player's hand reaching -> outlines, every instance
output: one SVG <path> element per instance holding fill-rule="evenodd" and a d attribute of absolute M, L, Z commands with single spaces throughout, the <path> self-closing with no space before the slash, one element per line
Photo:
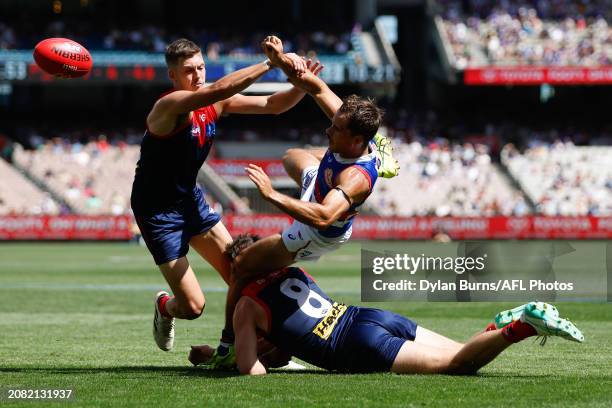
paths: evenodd
<path fill-rule="evenodd" d="M 308 70 L 312 72 L 315 76 L 318 76 L 320 72 L 324 69 L 324 65 L 318 60 L 314 61 L 310 58 L 306 60 L 306 66 Z"/>
<path fill-rule="evenodd" d="M 274 36 L 268 36 L 261 42 L 262 49 L 271 62 L 273 66 L 279 66 L 280 62 L 280 58 L 283 53 L 283 48 L 282 41 L 278 37 Z"/>
<path fill-rule="evenodd" d="M 188 356 L 188 360 L 195 366 L 204 363 L 208 362 L 212 357 L 214 353 L 215 349 L 207 345 L 199 345 L 197 346 L 192 346 Z"/>
<path fill-rule="evenodd" d="M 294 53 L 290 53 L 284 54 L 281 40 L 275 36 L 267 36 L 262 43 L 262 48 L 266 55 L 269 59 L 271 64 L 284 70 L 288 74 L 299 76 L 303 75 L 308 69 L 306 61 L 301 57 Z"/>
<path fill-rule="evenodd" d="M 290 61 L 292 66 L 292 68 L 296 75 L 299 76 L 303 75 L 308 69 L 307 61 L 302 57 L 294 53 L 288 53 L 284 55 L 285 60 Z"/>
<path fill-rule="evenodd" d="M 261 167 L 254 164 L 249 164 L 249 166 L 245 169 L 249 178 L 256 186 L 264 199 L 268 199 L 273 191 L 271 180 Z"/>

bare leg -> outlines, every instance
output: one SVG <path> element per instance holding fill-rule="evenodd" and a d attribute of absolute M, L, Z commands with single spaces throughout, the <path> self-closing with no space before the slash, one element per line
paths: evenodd
<path fill-rule="evenodd" d="M 453 350 L 457 352 L 465 345 L 437 333 L 424 328 L 424 327 L 418 325 L 416 333 L 415 343 L 423 344 L 442 349 L 446 349 Z"/>
<path fill-rule="evenodd" d="M 254 274 L 260 274 L 274 271 L 295 263 L 295 253 L 288 251 L 283 242 L 280 234 L 275 234 L 262 239 L 249 246 L 239 255 L 235 259 L 234 271 L 235 275 L 241 279 L 246 279 L 250 277 Z"/>
<path fill-rule="evenodd" d="M 172 290 L 174 296 L 167 301 L 165 307 L 168 314 L 174 317 L 184 319 L 195 319 L 202 314 L 205 304 L 205 298 L 198 281 L 186 257 L 182 257 L 159 266 L 161 271 Z M 230 274 L 230 263 L 223 253 L 227 244 L 231 242 L 231 237 L 222 223 L 219 223 L 205 233 L 195 236 L 191 239 L 190 244 L 202 257 L 216 269 L 224 280 L 228 283 Z"/>
<path fill-rule="evenodd" d="M 464 374 L 471 374 L 475 373 L 482 367 L 489 363 L 511 344 L 502 334 L 502 330 L 496 330 L 478 334 L 468 341 L 454 357 L 451 363 L 449 373 Z"/>
<path fill-rule="evenodd" d="M 302 179 L 302 173 L 305 168 L 315 166 L 319 166 L 320 161 L 326 151 L 323 149 L 308 149 L 310 150 L 295 148 L 288 149 L 282 160 L 286 171 L 291 178 L 301 187 Z"/>
<path fill-rule="evenodd" d="M 171 316 L 183 319 L 195 319 L 201 315 L 205 305 L 205 298 L 195 275 L 186 257 L 182 257 L 159 266 L 161 271 L 172 290 L 174 297 L 170 298 L 166 303 L 166 310 Z"/>
<path fill-rule="evenodd" d="M 477 334 L 458 350 L 441 348 L 417 342 L 408 341 L 404 343 L 393 364 L 391 371 L 398 373 L 411 373 L 432 374 L 436 373 L 459 374 L 475 374 L 477 370 L 490 362 L 512 343 L 504 338 L 500 330 L 496 330 Z"/>
<path fill-rule="evenodd" d="M 231 244 L 232 238 L 224 225 L 219 221 L 215 226 L 205 233 L 192 237 L 189 244 L 212 266 L 216 269 L 225 282 L 229 285 L 231 270 L 230 260 L 224 253 L 228 244 Z"/>

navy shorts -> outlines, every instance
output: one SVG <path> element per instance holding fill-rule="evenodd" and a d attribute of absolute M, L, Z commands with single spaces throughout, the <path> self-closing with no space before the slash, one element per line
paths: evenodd
<path fill-rule="evenodd" d="M 150 215 L 142 216 L 135 212 L 135 218 L 143 238 L 157 265 L 166 263 L 184 256 L 189 252 L 189 242 L 193 236 L 206 232 L 216 225 L 222 219 L 218 214 L 212 211 L 204 199 L 202 192 L 198 189 L 194 194 L 193 198 L 171 208 L 166 211 L 161 211 Z"/>
<path fill-rule="evenodd" d="M 407 340 L 414 341 L 416 334 L 417 324 L 409 319 L 395 313 L 378 309 L 360 307 L 358 312 L 354 317 L 350 327 L 345 335 L 342 347 L 342 358 L 337 363 L 339 369 L 354 372 L 364 372 L 389 371 L 401 347 Z"/>

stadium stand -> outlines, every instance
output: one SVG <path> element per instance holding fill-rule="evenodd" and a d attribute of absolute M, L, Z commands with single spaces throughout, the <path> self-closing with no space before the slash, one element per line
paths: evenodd
<path fill-rule="evenodd" d="M 66 144 L 57 139 L 47 143 L 37 150 L 25 150 L 19 146 L 15 150 L 13 156 L 15 163 L 55 194 L 63 198 L 74 212 L 84 214 L 108 214 L 119 215 L 129 213 L 130 209 L 129 200 L 135 165 L 139 155 L 138 146 L 121 143 L 116 146 L 110 144 L 102 136 L 97 142 Z"/>
<path fill-rule="evenodd" d="M 396 215 L 403 216 L 429 215 L 444 216 L 525 215 L 531 212 L 529 205 L 520 192 L 512 187 L 511 183 L 497 166 L 492 163 L 487 147 L 483 145 L 461 144 L 452 144 L 446 141 L 426 143 L 415 142 L 395 146 L 394 154 L 401 165 L 400 175 L 390 180 L 382 180 L 375 189 L 368 201 L 372 210 L 381 215 L 388 216 Z"/>
<path fill-rule="evenodd" d="M 558 143 L 528 148 L 522 155 L 513 145 L 506 145 L 502 151 L 502 161 L 527 195 L 537 206 L 538 213 L 545 215 L 558 215 L 569 216 L 590 215 L 601 216 L 612 215 L 612 168 L 611 164 L 612 150 L 611 146 L 575 146 L 571 143 Z"/>
<path fill-rule="evenodd" d="M 182 36 L 186 37 L 201 45 L 208 59 L 215 60 L 222 55 L 237 57 L 261 54 L 260 43 L 265 34 L 260 32 L 244 34 L 232 29 L 232 31 L 220 31 L 187 28 L 181 33 L 174 32 L 170 34 L 162 27 L 151 25 L 145 25 L 127 29 L 113 28 L 106 32 L 100 31 L 77 24 L 68 24 L 64 21 L 54 21 L 45 28 L 35 27 L 32 32 L 22 28 L 17 35 L 13 26 L 6 22 L 0 21 L 0 49 L 32 49 L 41 37 L 66 37 L 87 45 L 88 49 L 98 51 L 142 51 L 163 53 L 167 44 Z M 344 54 L 352 49 L 351 31 L 342 31 L 336 32 L 314 31 L 291 35 L 278 33 L 284 40 L 284 50 L 305 55 L 309 53 L 326 54 Z"/>
<path fill-rule="evenodd" d="M 452 47 L 456 68 L 460 69 L 487 66 L 537 65 L 544 66 L 599 66 L 612 64 L 612 29 L 609 25 L 610 15 L 609 1 L 600 0 L 588 1 L 575 0 L 503 1 L 471 0 L 466 2 L 454 1 L 439 1 L 442 11 L 446 36 Z M 468 8 L 463 8 L 462 4 L 467 4 Z"/>
<path fill-rule="evenodd" d="M 520 216 L 532 214 L 555 215 L 608 215 L 612 213 L 612 172 L 609 165 L 612 148 L 603 146 L 573 146 L 582 139 L 607 144 L 609 132 L 593 133 L 564 129 L 537 130 L 532 128 L 512 126 L 505 132 L 493 125 L 484 134 L 500 134 L 501 140 L 492 136 L 490 146 L 476 142 L 462 125 L 452 129 L 433 114 L 412 117 L 399 114 L 384 131 L 393 137 L 396 146 L 395 153 L 401 164 L 400 175 L 393 179 L 380 181 L 368 201 L 368 210 L 383 216 Z M 18 145 L 11 157 L 16 165 L 51 193 L 62 200 L 77 214 L 130 214 L 129 200 L 135 165 L 138 159 L 141 134 L 133 129 L 104 132 L 74 131 L 65 130 L 52 133 L 61 136 L 46 140 L 44 130 L 31 128 L 26 133 L 25 141 L 32 149 L 26 150 Z M 323 145 L 322 132 L 314 132 L 312 125 L 288 129 L 278 133 L 291 140 L 280 141 L 265 127 L 246 130 L 223 129 L 222 140 L 211 153 L 211 162 L 215 166 L 242 160 L 278 160 L 287 148 L 306 144 Z M 211 168 L 209 179 L 219 180 L 233 189 L 242 202 L 217 196 L 206 181 L 199 180 L 209 187 L 208 199 L 221 213 L 248 213 L 245 203 L 255 212 L 276 213 L 276 209 L 264 202 L 246 177 L 217 173 Z M 276 187 L 289 194 L 296 192 L 293 182 L 276 174 L 271 176 Z M 518 148 L 508 144 L 501 151 L 501 166 L 497 161 L 499 149 L 511 134 L 523 144 Z M 452 139 L 443 138 L 446 133 L 453 135 Z M 41 202 L 31 198 L 28 203 Z"/>
<path fill-rule="evenodd" d="M 60 205 L 47 193 L 41 190 L 17 170 L 3 159 L 0 159 L 0 194 L 0 215 L 36 215 L 45 214 L 56 215 L 60 213 Z"/>

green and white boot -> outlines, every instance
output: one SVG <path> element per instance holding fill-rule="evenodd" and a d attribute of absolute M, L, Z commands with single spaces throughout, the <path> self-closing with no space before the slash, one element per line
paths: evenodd
<path fill-rule="evenodd" d="M 567 340 L 578 342 L 580 343 L 584 341 L 584 336 L 578 328 L 573 323 L 566 319 L 558 317 L 554 318 L 546 311 L 553 306 L 540 302 L 531 302 L 526 305 L 520 319 L 523 322 L 528 324 L 534 328 L 539 336 L 544 336 L 543 343 L 548 336 L 556 336 L 561 337 Z"/>
<path fill-rule="evenodd" d="M 227 350 L 223 354 L 219 353 L 219 348 L 216 349 L 213 355 L 209 361 L 203 365 L 209 368 L 216 370 L 229 370 L 236 369 L 236 359 L 235 348 L 233 344 L 226 348 L 222 347 Z"/>
<path fill-rule="evenodd" d="M 559 313 L 556 307 L 552 305 L 541 302 L 530 302 L 530 303 L 519 306 L 512 309 L 503 311 L 498 313 L 495 317 L 494 321 L 496 329 L 500 329 L 506 326 L 514 321 L 519 320 L 524 311 L 525 307 L 531 303 L 535 303 L 538 307 L 545 311 L 547 315 L 554 319 L 559 319 Z"/>

